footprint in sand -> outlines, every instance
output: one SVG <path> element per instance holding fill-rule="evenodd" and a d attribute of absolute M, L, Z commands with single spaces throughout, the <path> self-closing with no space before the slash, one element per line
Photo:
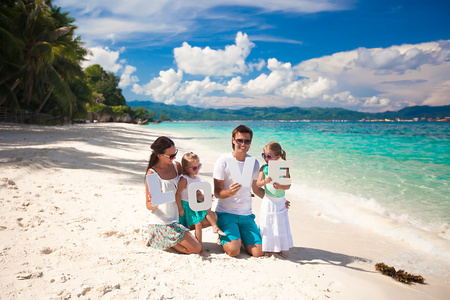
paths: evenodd
<path fill-rule="evenodd" d="M 42 252 L 40 253 L 47 255 L 52 253 L 56 250 L 54 250 L 48 247 L 46 247 L 40 251 Z"/>
<path fill-rule="evenodd" d="M 6 184 L 8 189 L 18 189 L 18 188 L 15 182 L 11 180 L 8 178 L 2 178 L 2 181 Z"/>
<path fill-rule="evenodd" d="M 120 289 L 120 284 L 115 284 L 117 285 L 106 285 L 100 288 L 100 293 L 102 296 L 110 292 L 111 292 L 116 289 Z"/>
<path fill-rule="evenodd" d="M 82 290 L 81 292 L 77 294 L 77 297 L 85 296 L 88 292 L 92 290 L 92 287 L 90 286 L 84 286 L 84 284 L 81 288 Z"/>
<path fill-rule="evenodd" d="M 43 273 L 41 272 L 21 272 L 15 275 L 16 279 L 21 280 L 25 280 L 39 278 L 43 276 Z"/>
<path fill-rule="evenodd" d="M 119 238 L 124 236 L 124 234 L 119 232 L 120 231 L 109 230 L 111 231 L 107 231 L 100 234 L 100 236 L 104 238 L 108 238 L 114 236 L 115 236 Z"/>

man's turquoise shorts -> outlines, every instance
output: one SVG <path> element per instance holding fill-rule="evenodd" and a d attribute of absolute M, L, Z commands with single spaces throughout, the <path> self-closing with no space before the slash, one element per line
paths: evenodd
<path fill-rule="evenodd" d="M 217 224 L 220 229 L 227 235 L 221 237 L 219 234 L 222 246 L 226 243 L 234 240 L 241 239 L 243 244 L 246 246 L 249 245 L 255 245 L 262 244 L 262 240 L 261 238 L 260 231 L 255 222 L 255 215 L 253 214 L 246 216 L 237 215 L 233 214 L 217 212 L 218 219 Z"/>

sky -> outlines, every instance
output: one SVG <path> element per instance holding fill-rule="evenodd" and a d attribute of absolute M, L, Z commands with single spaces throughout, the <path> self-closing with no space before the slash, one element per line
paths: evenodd
<path fill-rule="evenodd" d="M 252 106 L 305 107 L 337 107 L 366 112 L 395 111 L 408 106 L 423 105 L 437 106 L 450 104 L 450 0 L 213 0 L 54 0 L 53 4 L 58 5 L 76 19 L 77 32 L 89 51 L 84 67 L 97 63 L 120 78 L 119 86 L 128 102 L 149 100 L 167 104 L 186 105 L 209 108 L 239 108 Z"/>

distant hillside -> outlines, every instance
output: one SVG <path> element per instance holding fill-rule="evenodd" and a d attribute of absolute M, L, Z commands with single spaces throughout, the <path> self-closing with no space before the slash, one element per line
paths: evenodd
<path fill-rule="evenodd" d="M 437 107 L 423 106 L 408 107 L 396 112 L 389 111 L 382 113 L 376 113 L 358 112 L 340 108 L 321 108 L 315 107 L 311 108 L 291 107 L 287 108 L 273 107 L 246 107 L 238 110 L 230 109 L 224 109 L 200 108 L 187 105 L 182 106 L 168 105 L 161 103 L 149 101 L 133 101 L 126 104 L 132 108 L 143 107 L 149 111 L 153 111 L 157 119 L 161 113 L 165 115 L 169 114 L 172 120 L 301 120 L 305 119 L 314 120 L 348 120 L 371 119 L 390 119 L 399 118 L 403 119 L 422 118 L 442 118 L 450 116 L 450 105 Z"/>
<path fill-rule="evenodd" d="M 387 111 L 383 113 L 373 114 L 377 119 L 379 115 L 381 118 L 385 118 L 392 119 L 397 117 L 402 119 L 423 118 L 441 118 L 450 117 L 450 105 L 445 106 L 418 106 L 406 107 L 398 111 Z"/>

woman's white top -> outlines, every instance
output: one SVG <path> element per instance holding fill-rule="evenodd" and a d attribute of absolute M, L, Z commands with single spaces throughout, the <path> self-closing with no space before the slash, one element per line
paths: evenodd
<path fill-rule="evenodd" d="M 168 225 L 179 221 L 179 215 L 178 208 L 174 197 L 174 201 L 167 203 L 159 205 L 154 210 L 150 211 L 149 224 L 164 225 Z M 159 180 L 161 187 L 162 193 L 170 191 L 176 193 L 180 176 L 179 176 L 177 167 L 175 162 L 173 162 L 176 173 L 176 177 L 168 180 L 160 178 L 159 174 L 153 169 L 151 169 L 154 173 L 158 175 Z"/>

